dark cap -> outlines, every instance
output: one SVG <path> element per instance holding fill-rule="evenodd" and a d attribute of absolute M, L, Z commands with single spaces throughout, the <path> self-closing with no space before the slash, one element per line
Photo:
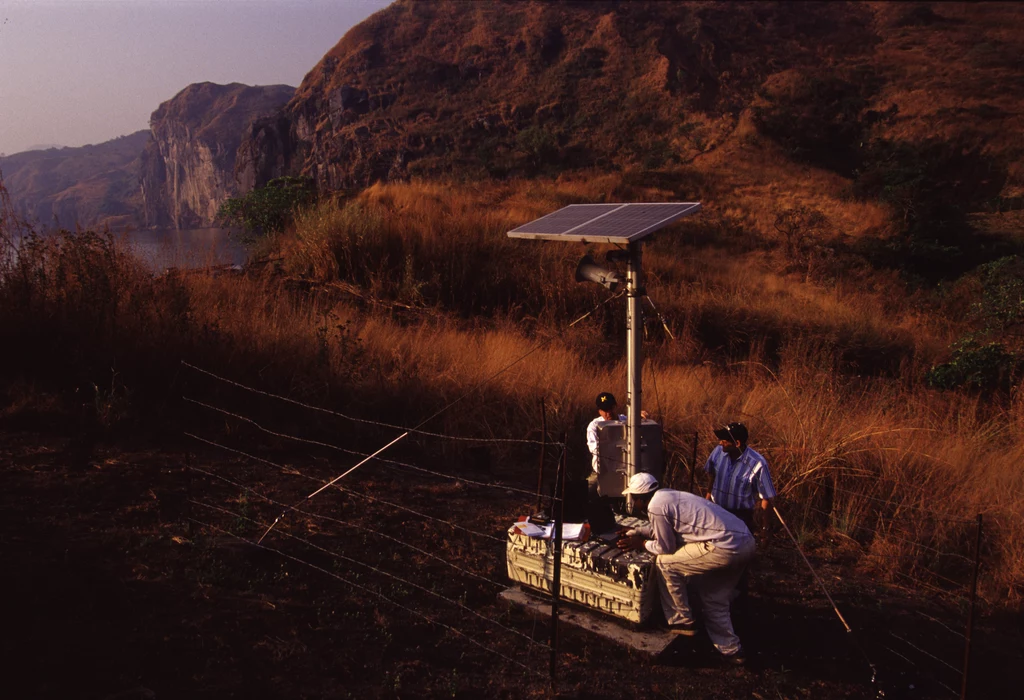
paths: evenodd
<path fill-rule="evenodd" d="M 609 411 L 617 406 L 617 402 L 615 396 L 608 392 L 601 392 L 596 399 L 596 405 L 598 409 Z"/>
<path fill-rule="evenodd" d="M 715 435 L 720 440 L 728 440 L 732 442 L 738 442 L 747 443 L 749 436 L 748 431 L 744 424 L 739 422 L 731 422 L 727 426 L 713 430 Z"/>

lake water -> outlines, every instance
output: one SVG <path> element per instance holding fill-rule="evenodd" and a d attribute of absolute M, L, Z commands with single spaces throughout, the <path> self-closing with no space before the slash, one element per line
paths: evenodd
<path fill-rule="evenodd" d="M 140 230 L 113 234 L 115 239 L 126 245 L 153 271 L 159 273 L 171 268 L 193 269 L 220 266 L 241 267 L 249 258 L 249 251 L 240 241 L 240 231 L 222 228 L 204 228 L 183 230 L 165 229 Z M 16 259 L 20 236 L 15 236 L 15 249 L 1 246 L 0 255 L 11 256 L 11 260 Z M 51 234 L 43 233 L 44 237 Z"/>
<path fill-rule="evenodd" d="M 147 265 L 156 271 L 162 271 L 168 268 L 198 268 L 214 266 L 241 266 L 248 260 L 249 252 L 239 241 L 237 231 L 222 228 L 184 229 L 183 230 L 165 229 L 142 230 L 123 234 L 123 239 Z"/>

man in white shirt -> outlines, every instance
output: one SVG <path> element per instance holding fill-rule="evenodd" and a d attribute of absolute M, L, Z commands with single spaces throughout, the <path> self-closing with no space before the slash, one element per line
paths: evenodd
<path fill-rule="evenodd" d="M 615 527 L 614 513 L 611 507 L 609 499 L 604 497 L 612 494 L 601 494 L 598 486 L 599 464 L 599 429 L 602 424 L 609 421 L 627 421 L 627 416 L 617 413 L 617 401 L 611 392 L 601 392 L 596 399 L 598 416 L 589 423 L 586 432 L 586 437 L 588 449 L 592 455 L 592 472 L 588 478 L 588 519 L 595 534 L 614 531 Z"/>
<path fill-rule="evenodd" d="M 688 602 L 687 581 L 692 578 L 703 602 L 706 628 L 713 645 L 730 662 L 743 663 L 742 647 L 732 625 L 730 606 L 732 594 L 756 548 L 754 537 L 742 520 L 716 505 L 694 494 L 661 488 L 652 474 L 638 473 L 633 475 L 623 495 L 633 494 L 634 510 L 647 513 L 650 524 L 628 531 L 618 543 L 619 549 L 628 550 L 644 547 L 656 557 L 661 604 L 672 633 L 690 636 L 696 635 L 695 622 Z"/>
<path fill-rule="evenodd" d="M 593 475 L 590 480 L 594 481 L 599 471 L 599 459 L 598 455 L 599 443 L 599 427 L 603 422 L 612 421 L 627 421 L 627 416 L 617 413 L 617 402 L 613 394 L 609 392 L 602 392 L 597 396 L 596 401 L 598 416 L 589 423 L 586 433 L 587 446 L 592 456 L 592 467 Z"/>

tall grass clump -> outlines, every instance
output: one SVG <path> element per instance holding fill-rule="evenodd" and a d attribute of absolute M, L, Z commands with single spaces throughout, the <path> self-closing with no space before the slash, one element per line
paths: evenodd
<path fill-rule="evenodd" d="M 322 282 L 351 284 L 366 299 L 381 303 L 434 308 L 461 316 L 546 316 L 550 322 L 595 302 L 594 291 L 580 287 L 559 270 L 570 269 L 574 252 L 559 246 L 524 246 L 505 235 L 515 225 L 500 207 L 486 207 L 479 193 L 459 194 L 437 185 L 416 184 L 410 185 L 375 185 L 354 199 L 340 204 L 329 203 L 297 215 L 294 237 L 282 245 L 287 271 Z"/>
<path fill-rule="evenodd" d="M 1019 544 L 1024 533 L 1024 519 L 1014 496 L 1024 485 L 1024 474 L 1015 466 L 1024 447 L 1011 414 L 986 407 L 967 394 L 941 395 L 920 386 L 910 387 L 893 380 L 852 378 L 832 372 L 816 348 L 805 344 L 786 351 L 786 359 L 777 370 L 753 360 L 724 367 L 652 364 L 660 390 L 659 401 L 670 446 L 686 455 L 693 429 L 709 437 L 711 428 L 728 420 L 742 419 L 751 428 L 753 445 L 768 457 L 780 493 L 779 506 L 806 533 L 843 537 L 861 553 L 862 563 L 897 584 L 910 574 L 947 590 L 951 582 L 969 582 L 969 564 L 977 514 L 982 513 L 989 523 L 986 558 L 992 567 L 985 592 L 993 599 L 1019 600 L 1024 591 L 1024 565 Z M 702 444 L 702 456 L 714 446 L 708 437 Z"/>

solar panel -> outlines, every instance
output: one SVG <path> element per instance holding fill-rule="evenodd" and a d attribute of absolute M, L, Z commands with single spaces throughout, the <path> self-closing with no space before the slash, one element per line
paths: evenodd
<path fill-rule="evenodd" d="M 553 240 L 573 242 L 591 242 L 626 243 L 640 240 L 681 218 L 699 211 L 701 206 L 698 202 L 678 203 L 648 203 L 590 204 L 570 205 L 508 232 L 508 237 L 541 240 Z"/>

